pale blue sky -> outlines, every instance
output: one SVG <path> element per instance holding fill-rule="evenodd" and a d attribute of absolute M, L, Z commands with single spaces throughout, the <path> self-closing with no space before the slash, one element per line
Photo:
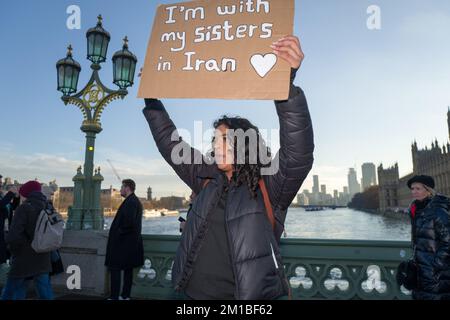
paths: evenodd
<path fill-rule="evenodd" d="M 450 103 L 450 2 L 446 0 L 344 0 L 296 0 L 295 32 L 301 39 L 306 58 L 296 81 L 304 90 L 307 96 L 314 125 L 316 149 L 314 167 L 303 187 L 311 189 L 313 174 L 319 174 L 321 184 L 327 184 L 329 191 L 346 185 L 348 168 L 356 165 L 359 179 L 362 162 L 391 165 L 398 161 L 402 175 L 412 170 L 410 144 L 415 138 L 421 148 L 437 138 L 440 143 L 448 141 L 446 121 L 447 107 Z M 99 12 L 104 16 L 104 26 L 112 35 L 107 60 L 101 72 L 103 82 L 113 88 L 111 55 L 120 48 L 124 35 L 128 35 L 130 49 L 139 58 L 138 67 L 142 66 L 155 10 L 158 4 L 177 1 L 134 0 L 129 2 L 112 0 L 71 1 L 59 0 L 31 1 L 2 1 L 0 13 L 0 38 L 2 42 L 0 58 L 0 101 L 2 116 L 2 139 L 0 143 L 0 173 L 23 181 L 36 177 L 44 181 L 56 178 L 60 186 L 72 185 L 71 178 L 84 158 L 84 136 L 79 129 L 82 117 L 78 109 L 72 106 L 64 106 L 56 89 L 56 61 L 64 56 L 69 42 L 74 48 L 74 57 L 82 66 L 79 89 L 86 83 L 90 74 L 89 63 L 86 59 L 86 30 L 94 25 Z M 124 101 L 116 101 L 109 105 L 102 117 L 103 131 L 97 138 L 95 163 L 103 168 L 104 186 L 119 185 L 105 159 L 111 159 L 122 177 L 133 177 L 138 183 L 138 193 L 142 194 L 148 185 L 152 185 L 155 195 L 188 195 L 188 191 L 161 160 L 142 114 L 143 101 L 137 98 L 137 81 Z M 209 126 L 221 113 L 236 114 L 249 118 L 260 127 L 270 129 L 279 127 L 273 103 L 268 101 L 165 100 L 165 104 L 177 126 L 192 130 L 194 121 L 202 120 Z M 374 4 L 381 8 L 382 30 L 373 31 L 366 29 L 367 7 Z M 81 30 L 66 29 L 66 7 L 77 4 L 81 9 Z"/>

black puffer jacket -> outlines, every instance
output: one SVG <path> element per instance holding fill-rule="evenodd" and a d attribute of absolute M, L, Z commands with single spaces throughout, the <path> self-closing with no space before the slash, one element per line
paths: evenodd
<path fill-rule="evenodd" d="M 288 284 L 285 277 L 279 247 L 280 238 L 283 231 L 287 210 L 313 165 L 313 131 L 305 95 L 301 89 L 291 85 L 289 100 L 275 102 L 280 124 L 280 150 L 275 157 L 279 160 L 278 170 L 272 175 L 263 175 L 276 220 L 275 234 L 267 217 L 262 195 L 260 190 L 256 199 L 252 199 L 246 186 L 232 187 L 228 192 L 225 209 L 226 227 L 232 266 L 235 279 L 235 298 L 240 300 L 247 299 L 274 299 L 288 294 Z M 160 152 L 182 180 L 198 195 L 193 202 L 192 209 L 186 224 L 172 269 L 172 280 L 176 290 L 183 290 L 188 282 L 207 228 L 207 215 L 214 210 L 220 199 L 224 176 L 215 164 L 186 164 L 202 157 L 200 151 L 190 148 L 184 141 L 171 141 L 171 135 L 177 129 L 159 99 L 146 99 L 146 107 L 143 111 Z M 183 154 L 185 161 L 181 164 L 174 164 L 171 158 L 172 151 L 176 145 L 187 147 L 191 154 Z M 206 178 L 212 179 L 203 190 L 202 187 Z"/>
<path fill-rule="evenodd" d="M 415 260 L 418 266 L 418 287 L 413 293 L 414 299 L 425 300 L 431 300 L 450 299 L 450 222 L 448 209 L 450 205 L 450 199 L 441 195 L 436 195 L 432 199 L 428 199 L 420 208 L 421 203 L 417 202 L 413 203 L 417 208 L 412 223 L 412 240 L 415 247 Z"/>

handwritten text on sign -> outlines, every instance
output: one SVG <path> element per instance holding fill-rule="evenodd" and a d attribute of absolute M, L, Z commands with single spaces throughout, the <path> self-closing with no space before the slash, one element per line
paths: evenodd
<path fill-rule="evenodd" d="M 289 65 L 283 61 L 279 61 L 269 46 L 275 40 L 293 32 L 294 0 L 251 0 L 229 1 L 195 1 L 159 7 L 154 22 L 151 39 L 148 48 L 139 91 L 139 97 L 170 98 L 213 98 L 236 99 L 287 99 L 289 87 Z"/>

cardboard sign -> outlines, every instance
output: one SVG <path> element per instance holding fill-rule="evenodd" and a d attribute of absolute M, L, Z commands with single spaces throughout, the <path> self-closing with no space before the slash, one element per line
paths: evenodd
<path fill-rule="evenodd" d="M 160 5 L 157 11 L 147 52 L 138 94 L 139 98 L 206 98 L 229 99 L 256 99 L 279 100 L 288 99 L 290 65 L 273 54 L 270 45 L 279 38 L 293 33 L 294 0 L 238 0 L 210 1 L 206 0 L 179 3 L 171 5 Z"/>

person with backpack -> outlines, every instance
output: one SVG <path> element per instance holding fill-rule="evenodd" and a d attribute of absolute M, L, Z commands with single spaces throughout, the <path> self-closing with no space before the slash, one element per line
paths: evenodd
<path fill-rule="evenodd" d="M 414 272 L 416 276 L 412 290 L 413 299 L 418 300 L 450 300 L 450 221 L 449 217 L 450 199 L 443 195 L 438 194 L 434 189 L 435 183 L 432 177 L 425 175 L 417 175 L 408 180 L 407 184 L 411 191 L 414 200 L 410 206 L 409 210 L 412 224 L 412 231 L 413 257 L 412 261 L 415 265 Z"/>
<path fill-rule="evenodd" d="M 143 112 L 160 153 L 178 175 L 196 195 L 185 224 L 172 269 L 172 281 L 176 291 L 184 294 L 191 299 L 219 299 L 256 300 L 277 299 L 288 295 L 290 290 L 283 266 L 279 245 L 288 208 L 312 167 L 314 145 L 312 124 L 305 95 L 301 89 L 292 83 L 304 57 L 298 37 L 286 36 L 273 44 L 272 48 L 279 58 L 289 63 L 291 67 L 290 90 L 288 100 L 275 102 L 280 126 L 280 150 L 271 162 L 267 163 L 261 153 L 271 156 L 258 129 L 249 120 L 238 117 L 223 117 L 214 123 L 214 135 L 211 156 L 214 161 L 205 160 L 200 151 L 192 148 L 178 136 L 176 128 L 160 100 L 146 98 Z M 249 134 L 256 138 L 241 140 L 230 133 L 240 131 Z M 182 161 L 173 157 L 180 155 Z"/>
<path fill-rule="evenodd" d="M 49 300 L 53 299 L 53 294 L 49 276 L 51 269 L 51 257 L 50 252 L 37 253 L 32 246 L 35 236 L 36 225 L 42 211 L 47 205 L 46 197 L 42 193 L 41 184 L 37 181 L 28 181 L 18 190 L 21 197 L 21 203 L 15 212 L 10 229 L 5 239 L 11 253 L 11 259 L 10 268 L 7 280 L 1 296 L 1 300 L 22 300 L 26 298 L 26 288 L 27 280 L 31 278 L 34 280 L 35 286 L 39 299 L 45 300 Z"/>
<path fill-rule="evenodd" d="M 47 199 L 47 208 L 48 218 L 55 220 L 59 223 L 62 223 L 62 225 L 57 227 L 62 227 L 61 230 L 56 230 L 56 234 L 58 234 L 58 243 L 54 245 L 56 249 L 51 251 L 51 260 L 52 270 L 50 273 L 51 277 L 62 273 L 65 271 L 64 266 L 61 255 L 59 249 L 61 245 L 60 240 L 62 243 L 62 236 L 59 240 L 59 232 L 63 233 L 64 229 L 64 223 L 62 217 L 59 213 L 57 213 L 55 209 L 53 204 L 54 196 L 54 189 L 50 188 L 43 189 L 43 193 Z M 55 236 L 55 233 L 52 235 Z M 52 225 L 55 226 L 55 224 Z"/>

